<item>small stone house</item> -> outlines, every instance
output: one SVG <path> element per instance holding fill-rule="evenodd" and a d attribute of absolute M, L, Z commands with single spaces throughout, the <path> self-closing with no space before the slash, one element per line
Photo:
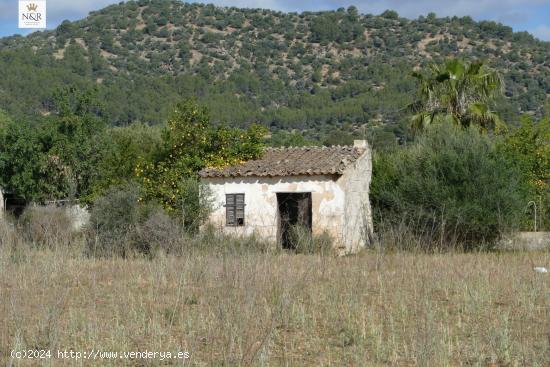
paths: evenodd
<path fill-rule="evenodd" d="M 366 141 L 357 139 L 352 146 L 267 148 L 261 158 L 240 164 L 219 168 L 207 168 L 200 171 L 201 180 L 214 203 L 209 222 L 227 234 L 242 235 L 255 234 L 270 241 L 278 243 L 284 248 L 293 248 L 290 232 L 293 225 L 302 225 L 315 236 L 327 231 L 333 239 L 337 251 L 348 253 L 356 252 L 372 240 L 372 216 L 369 198 L 369 188 L 372 170 L 371 151 Z"/>

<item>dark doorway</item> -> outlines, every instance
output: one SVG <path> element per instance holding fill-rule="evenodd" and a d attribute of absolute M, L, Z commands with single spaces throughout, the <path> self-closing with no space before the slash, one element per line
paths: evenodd
<path fill-rule="evenodd" d="M 19 197 L 11 193 L 4 193 L 4 210 L 8 213 L 18 218 L 22 214 L 25 209 L 27 205 L 26 200 Z"/>
<path fill-rule="evenodd" d="M 279 233 L 281 245 L 285 249 L 293 249 L 296 247 L 292 238 L 292 227 L 298 225 L 304 227 L 311 235 L 312 225 L 312 204 L 311 193 L 277 193 L 277 197 L 279 213 Z"/>

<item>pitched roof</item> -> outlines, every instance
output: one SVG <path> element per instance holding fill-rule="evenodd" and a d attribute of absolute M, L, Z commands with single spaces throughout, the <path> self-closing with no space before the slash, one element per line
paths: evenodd
<path fill-rule="evenodd" d="M 245 162 L 244 163 L 220 168 L 206 168 L 200 171 L 199 175 L 204 178 L 209 177 L 232 177 L 255 176 L 267 176 L 271 177 L 278 176 L 315 175 L 339 175 L 343 174 L 346 167 L 353 163 L 365 152 L 365 148 L 350 146 L 334 146 L 330 147 L 304 147 L 270 148 L 265 149 L 261 158 Z"/>

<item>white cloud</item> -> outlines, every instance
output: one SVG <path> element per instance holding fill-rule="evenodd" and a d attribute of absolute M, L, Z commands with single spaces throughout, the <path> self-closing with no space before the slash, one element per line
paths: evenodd
<path fill-rule="evenodd" d="M 545 25 L 541 25 L 533 29 L 529 30 L 529 32 L 533 34 L 533 35 L 541 40 L 550 41 L 550 26 Z"/>

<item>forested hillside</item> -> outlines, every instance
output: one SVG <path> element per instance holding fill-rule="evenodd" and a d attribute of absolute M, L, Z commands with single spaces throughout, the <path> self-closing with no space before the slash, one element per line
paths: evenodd
<path fill-rule="evenodd" d="M 85 90 L 96 88 L 103 103 L 101 111 L 113 125 L 123 125 L 133 122 L 159 123 L 166 120 L 169 109 L 179 100 L 194 96 L 210 108 L 214 120 L 242 127 L 256 121 L 273 129 L 307 129 L 307 136 L 330 143 L 345 141 L 353 133 L 367 133 L 377 141 L 388 143 L 403 135 L 407 120 L 405 106 L 413 100 L 417 85 L 411 75 L 412 70 L 457 55 L 471 60 L 482 59 L 502 74 L 505 82 L 504 96 L 494 106 L 506 123 L 516 124 L 521 113 L 529 112 L 540 116 L 546 99 L 550 94 L 550 43 L 538 41 L 527 33 L 512 33 L 512 28 L 491 22 L 475 22 L 469 17 L 437 18 L 434 13 L 414 20 L 404 19 L 391 10 L 377 16 L 359 14 L 355 7 L 328 12 L 284 13 L 270 10 L 226 8 L 175 1 L 139 0 L 113 5 L 92 13 L 85 19 L 74 22 L 65 21 L 56 30 L 0 39 L 0 107 L 15 119 L 37 120 L 51 113 L 55 94 L 60 86 L 69 85 Z"/>

